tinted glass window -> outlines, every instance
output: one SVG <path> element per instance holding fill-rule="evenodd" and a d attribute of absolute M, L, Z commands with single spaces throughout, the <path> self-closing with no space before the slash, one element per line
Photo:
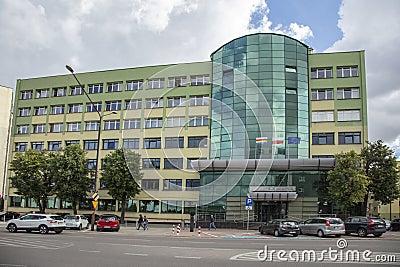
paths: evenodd
<path fill-rule="evenodd" d="M 51 219 L 56 220 L 63 220 L 61 216 L 50 216 Z"/>
<path fill-rule="evenodd" d="M 329 219 L 329 223 L 332 224 L 342 224 L 343 223 L 341 219 Z"/>
<path fill-rule="evenodd" d="M 293 221 L 284 221 L 283 220 L 282 225 L 289 225 L 293 226 L 297 225 L 297 222 Z"/>

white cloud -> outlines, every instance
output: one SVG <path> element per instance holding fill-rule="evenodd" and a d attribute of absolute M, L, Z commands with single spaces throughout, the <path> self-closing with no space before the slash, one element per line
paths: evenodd
<path fill-rule="evenodd" d="M 398 103 L 400 103 L 400 84 L 398 81 L 398 71 L 400 68 L 400 62 L 397 55 L 400 44 L 400 18 L 397 13 L 400 9 L 400 1 L 396 0 L 375 1 L 373 0 L 344 0 L 339 12 L 340 18 L 338 25 L 343 33 L 343 38 L 326 51 L 336 51 L 365 50 L 366 58 L 369 128 L 369 139 L 372 141 L 381 139 L 389 143 L 393 142 L 400 134 L 400 114 L 398 111 Z"/>

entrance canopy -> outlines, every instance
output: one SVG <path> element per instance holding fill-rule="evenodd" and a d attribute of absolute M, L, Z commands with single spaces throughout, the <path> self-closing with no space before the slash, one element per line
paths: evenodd
<path fill-rule="evenodd" d="M 295 201 L 298 195 L 296 192 L 251 192 L 250 195 L 251 199 L 252 197 L 254 201 Z"/>

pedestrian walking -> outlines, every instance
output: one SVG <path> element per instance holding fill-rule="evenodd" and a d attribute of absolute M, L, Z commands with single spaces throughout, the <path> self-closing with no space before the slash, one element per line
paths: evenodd
<path fill-rule="evenodd" d="M 144 223 L 143 217 L 141 213 L 139 216 L 137 230 L 139 230 L 141 226 L 142 228 L 143 226 L 144 231 L 145 230 L 144 226 L 143 222 Z"/>
<path fill-rule="evenodd" d="M 143 221 L 143 226 L 144 230 L 148 230 L 148 220 L 146 216 L 144 216 Z"/>
<path fill-rule="evenodd" d="M 212 227 L 214 230 L 217 230 L 217 227 L 215 225 L 215 219 L 213 215 L 211 215 L 210 218 L 210 224 L 208 229 L 209 231 Z"/>

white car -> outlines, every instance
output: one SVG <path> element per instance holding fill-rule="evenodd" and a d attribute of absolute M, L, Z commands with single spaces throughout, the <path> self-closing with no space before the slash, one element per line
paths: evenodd
<path fill-rule="evenodd" d="M 66 225 L 67 228 L 75 228 L 81 230 L 84 228 L 86 228 L 86 230 L 89 226 L 89 222 L 86 216 L 82 215 L 66 215 L 64 218 Z"/>
<path fill-rule="evenodd" d="M 24 230 L 27 232 L 38 231 L 42 234 L 46 234 L 50 231 L 54 231 L 57 234 L 61 233 L 66 227 L 65 221 L 61 216 L 54 214 L 28 214 L 16 219 L 12 219 L 7 222 L 6 229 L 10 232 L 16 232 L 19 230 Z"/>

